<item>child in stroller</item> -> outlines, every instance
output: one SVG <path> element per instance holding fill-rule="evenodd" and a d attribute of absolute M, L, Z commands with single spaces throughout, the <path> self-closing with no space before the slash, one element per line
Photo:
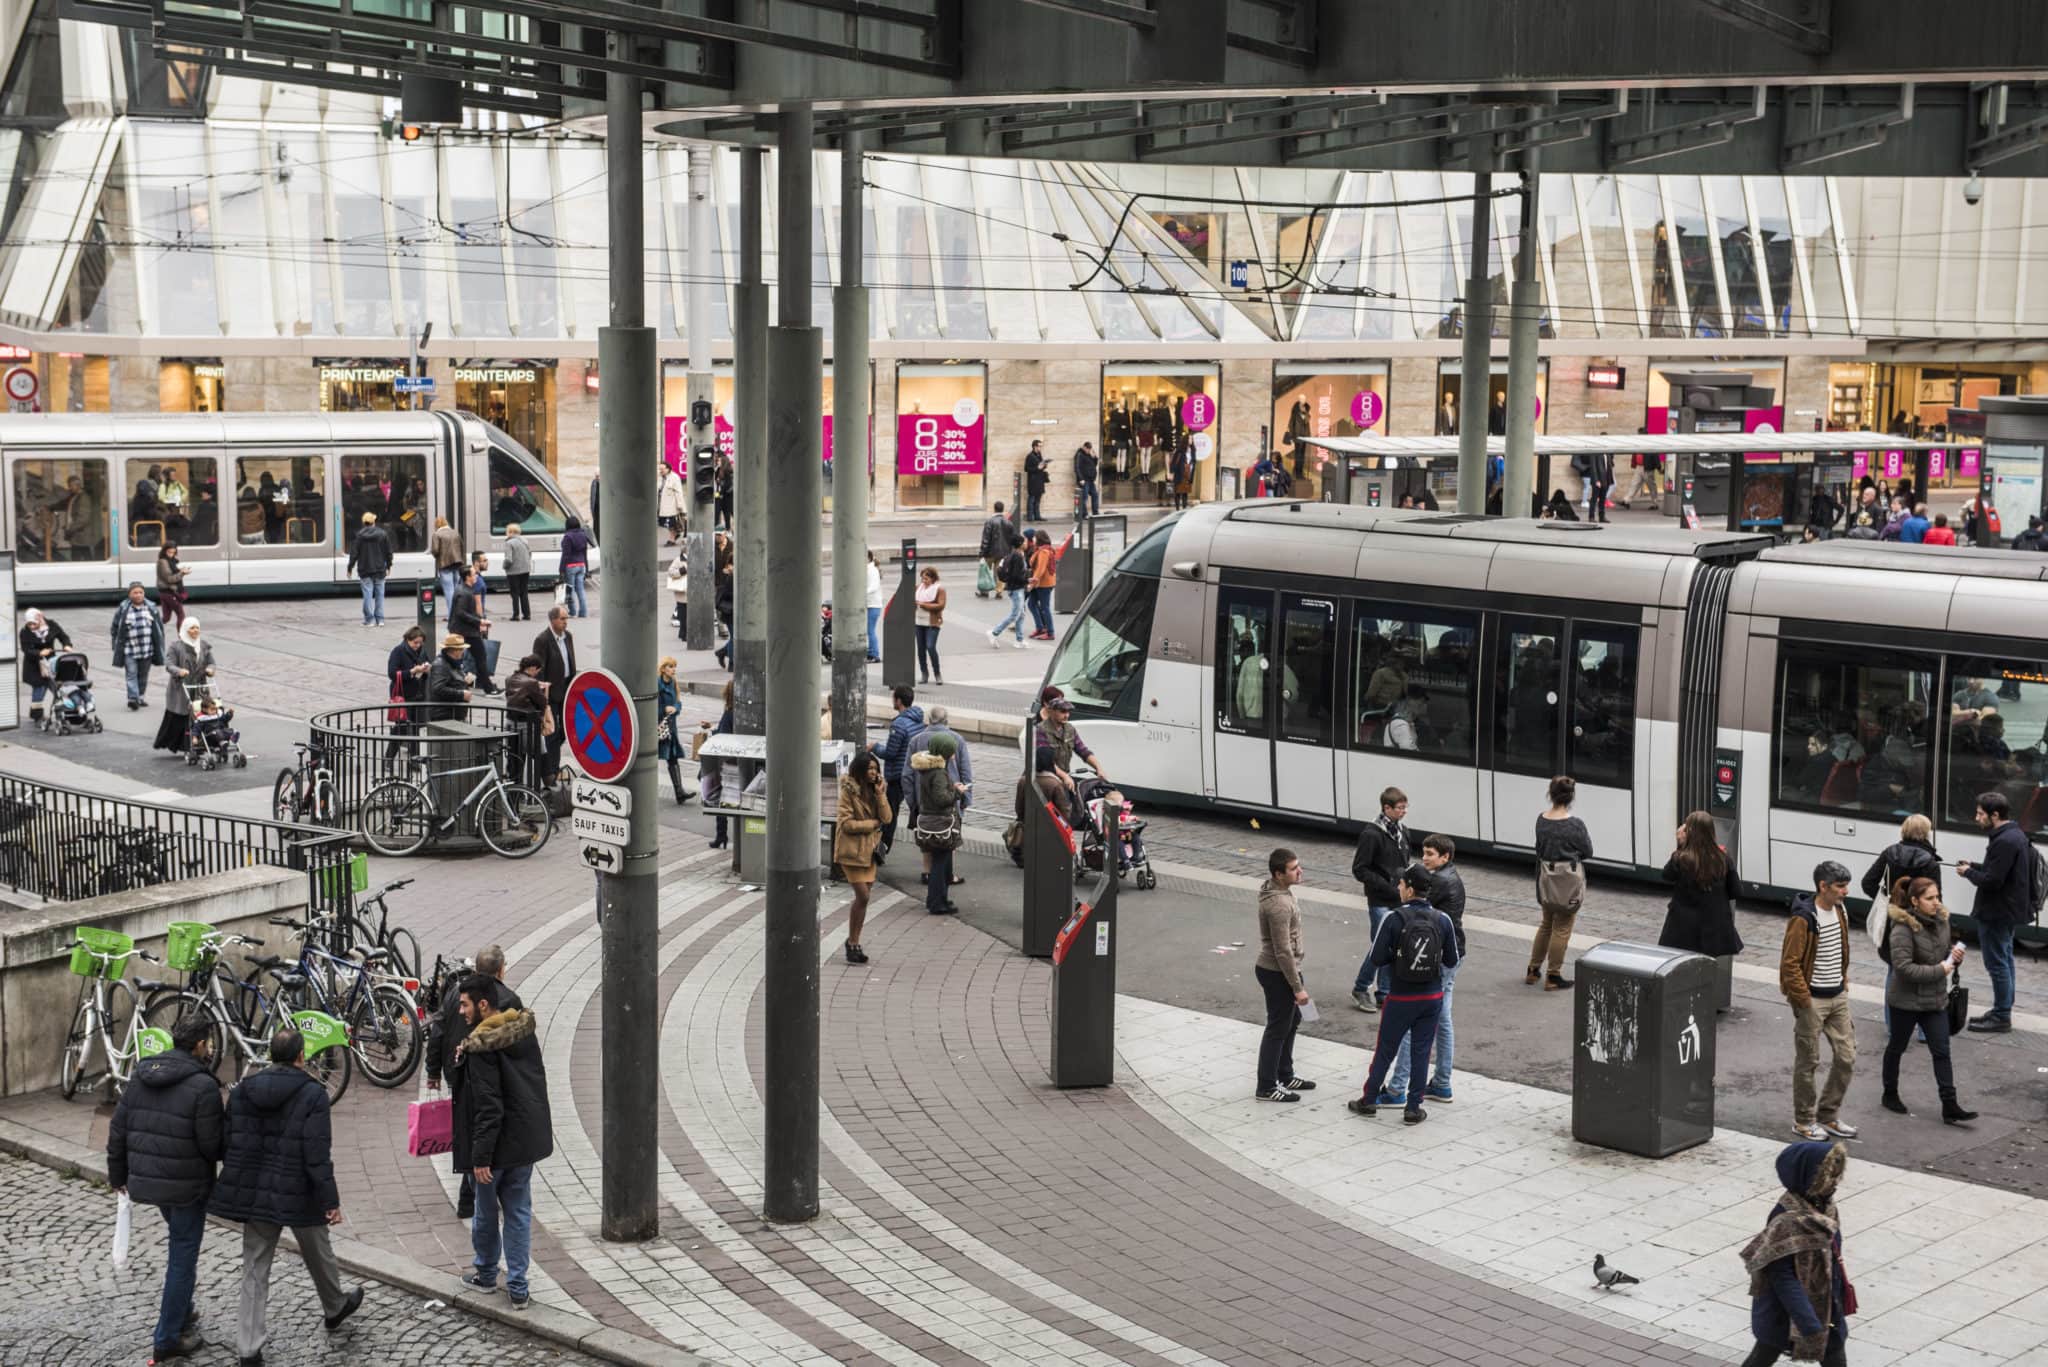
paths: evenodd
<path fill-rule="evenodd" d="M 1134 805 L 1105 779 L 1090 775 L 1076 781 L 1076 801 L 1088 819 L 1080 823 L 1082 845 L 1077 874 L 1082 867 L 1098 871 L 1103 868 L 1110 840 L 1116 841 L 1118 876 L 1133 876 L 1137 889 L 1150 890 L 1156 887 L 1156 876 L 1151 869 L 1142 836 L 1146 823 L 1135 815 Z"/>
<path fill-rule="evenodd" d="M 54 688 L 53 703 L 42 724 L 44 731 L 66 736 L 75 730 L 97 733 L 105 729 L 97 714 L 89 674 L 89 658 L 81 651 L 65 650 L 55 656 L 50 663 L 49 672 Z"/>
<path fill-rule="evenodd" d="M 231 764 L 239 769 L 247 766 L 247 755 L 239 749 L 239 731 L 233 727 L 234 709 L 222 705 L 211 681 L 184 684 L 191 710 L 191 720 L 187 734 L 187 762 L 208 770 Z"/>

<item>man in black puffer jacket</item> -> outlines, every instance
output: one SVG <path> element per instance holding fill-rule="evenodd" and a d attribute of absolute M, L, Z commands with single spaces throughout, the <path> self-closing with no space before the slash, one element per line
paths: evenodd
<path fill-rule="evenodd" d="M 457 1051 L 463 1076 L 455 1109 L 453 1135 L 456 1164 L 470 1171 L 475 1182 L 474 1269 L 462 1280 L 481 1291 L 495 1290 L 501 1247 L 505 1264 L 507 1293 L 515 1310 L 527 1307 L 532 1215 L 532 1166 L 552 1154 L 552 1131 L 547 1080 L 533 1012 L 500 1004 L 513 1000 L 507 990 L 490 979 L 475 974 L 461 984 L 462 1012 L 471 1029 Z"/>
<path fill-rule="evenodd" d="M 341 1212 L 332 1162 L 329 1100 L 320 1082 L 303 1068 L 303 1039 L 298 1030 L 287 1028 L 274 1033 L 269 1048 L 270 1066 L 245 1078 L 232 1092 L 227 1115 L 227 1154 L 209 1209 L 215 1217 L 244 1222 L 237 1349 L 242 1367 L 260 1367 L 266 1336 L 265 1325 L 272 1259 L 283 1227 L 293 1228 L 303 1260 L 319 1294 L 327 1328 L 331 1333 L 362 1304 L 362 1287 L 344 1292 L 327 1227 L 341 1223 Z"/>
<path fill-rule="evenodd" d="M 164 1286 L 152 1344 L 157 1362 L 192 1356 L 203 1344 L 192 1304 L 208 1199 L 224 1149 L 220 1087 L 209 1070 L 213 1033 L 210 1019 L 202 1015 L 181 1020 L 173 1031 L 173 1050 L 138 1062 L 132 1082 L 123 1093 L 110 1125 L 107 1151 L 109 1184 L 138 1203 L 158 1205 L 169 1229 Z"/>
<path fill-rule="evenodd" d="M 461 1008 L 460 981 L 467 974 L 458 974 L 445 988 L 442 1002 L 428 1030 L 424 1060 L 429 1091 L 439 1091 L 446 1076 L 452 1102 L 459 1106 L 462 1080 L 458 1052 L 470 1029 Z M 503 985 L 505 958 L 501 946 L 492 944 L 479 950 L 474 960 L 474 973 L 497 981 L 502 1010 L 521 1006 L 516 994 Z M 454 1169 L 462 1175 L 455 1214 L 459 1220 L 470 1221 L 474 1214 L 474 1182 L 466 1166 L 458 1162 Z"/>

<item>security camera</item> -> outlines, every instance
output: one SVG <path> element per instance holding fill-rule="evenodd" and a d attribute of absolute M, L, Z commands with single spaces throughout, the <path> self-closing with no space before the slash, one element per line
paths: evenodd
<path fill-rule="evenodd" d="M 1963 188 L 1963 195 L 1967 204 L 1974 207 L 1980 203 L 1983 193 L 1983 186 L 1980 175 L 1973 170 Z"/>

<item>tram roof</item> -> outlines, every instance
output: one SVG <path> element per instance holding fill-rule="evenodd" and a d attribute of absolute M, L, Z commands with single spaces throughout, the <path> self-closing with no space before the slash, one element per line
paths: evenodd
<path fill-rule="evenodd" d="M 1368 507 L 1360 505 L 1284 500 L 1254 500 L 1226 505 L 1222 520 L 1229 522 L 1367 533 L 1442 537 L 1499 544 L 1516 544 L 1704 559 L 1748 558 L 1776 544 L 1771 534 L 1710 529 L 1691 530 L 1673 525 L 1639 528 L 1620 524 L 1501 518 L 1497 516 Z"/>
<path fill-rule="evenodd" d="M 1981 438 L 1935 442 L 1866 431 L 1776 432 L 1598 435 L 1535 435 L 1533 452 L 1539 456 L 1589 454 L 1630 455 L 1739 454 L 1763 450 L 1776 452 L 1849 455 L 1858 452 L 1944 450 L 1981 443 Z M 1340 454 L 1383 457 L 1441 458 L 1458 455 L 1460 438 L 1453 436 L 1401 437 L 1375 436 L 1302 436 L 1296 440 Z M 1488 436 L 1488 453 L 1505 453 L 1505 437 Z"/>
<path fill-rule="evenodd" d="M 2005 549 L 1938 546 L 1836 538 L 1814 543 L 1773 545 L 1758 558 L 1769 563 L 1905 573 L 1933 574 L 2035 581 L 2048 580 L 2048 557 Z"/>
<path fill-rule="evenodd" d="M 145 446 L 161 444 L 198 445 L 304 441 L 408 441 L 437 438 L 441 428 L 433 411 L 412 412 L 159 414 L 82 413 L 0 414 L 0 448 L 86 445 Z"/>

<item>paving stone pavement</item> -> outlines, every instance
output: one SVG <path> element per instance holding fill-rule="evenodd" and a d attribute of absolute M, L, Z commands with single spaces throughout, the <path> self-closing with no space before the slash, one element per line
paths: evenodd
<path fill-rule="evenodd" d="M 147 1361 L 162 1281 L 165 1242 L 163 1221 L 152 1208 L 137 1210 L 128 1265 L 116 1271 L 109 1256 L 117 1199 L 109 1189 L 15 1158 L 0 1156 L 0 1306 L 0 1362 L 12 1367 L 125 1367 Z M 463 1360 L 505 1367 L 577 1367 L 599 1361 L 370 1282 L 363 1308 L 335 1334 L 325 1332 L 317 1296 L 297 1256 L 281 1248 L 274 1265 L 265 1361 L 273 1367 L 445 1367 L 452 1337 L 459 1337 Z M 197 1301 L 207 1345 L 192 1361 L 204 1367 L 231 1363 L 240 1271 L 240 1238 L 226 1226 L 210 1226 L 200 1252 Z"/>

